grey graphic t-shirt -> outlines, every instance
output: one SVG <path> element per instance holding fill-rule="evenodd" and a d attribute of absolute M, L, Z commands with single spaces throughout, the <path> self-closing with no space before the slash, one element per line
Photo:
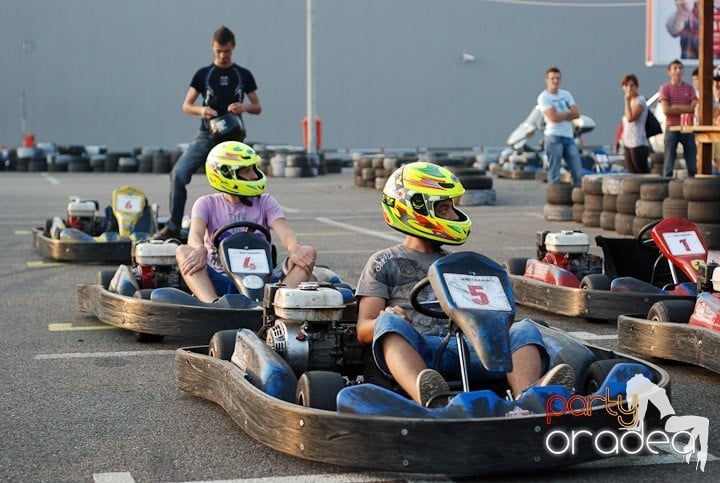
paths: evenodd
<path fill-rule="evenodd" d="M 437 335 L 447 326 L 447 320 L 430 318 L 419 313 L 410 306 L 410 296 L 412 289 L 419 281 L 427 276 L 428 270 L 434 261 L 448 254 L 444 251 L 426 254 L 415 251 L 401 244 L 380 251 L 371 256 L 361 274 L 356 290 L 357 297 L 374 296 L 386 299 L 388 306 L 399 306 L 404 308 L 413 321 L 413 325 L 418 332 L 425 335 Z M 429 286 L 419 294 L 419 301 L 435 300 L 435 296 Z"/>

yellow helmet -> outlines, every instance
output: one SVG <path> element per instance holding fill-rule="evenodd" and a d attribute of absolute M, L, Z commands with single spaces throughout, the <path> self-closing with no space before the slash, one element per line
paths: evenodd
<path fill-rule="evenodd" d="M 454 174 L 445 168 L 428 162 L 414 162 L 398 168 L 388 179 L 383 190 L 382 208 L 386 223 L 393 228 L 406 234 L 450 245 L 461 245 L 465 242 L 470 232 L 472 223 L 466 214 L 454 207 L 459 220 L 450 220 L 438 217 L 435 213 L 435 204 L 439 201 L 456 198 L 464 195 L 465 189 Z"/>
<path fill-rule="evenodd" d="M 238 196 L 253 197 L 261 195 L 265 190 L 267 183 L 267 179 L 264 173 L 259 169 L 258 165 L 260 158 L 252 148 L 243 143 L 236 141 L 225 141 L 212 148 L 207 157 L 205 165 L 205 170 L 210 186 L 219 191 Z M 252 166 L 257 174 L 257 180 L 246 180 L 237 175 L 238 171 Z"/>

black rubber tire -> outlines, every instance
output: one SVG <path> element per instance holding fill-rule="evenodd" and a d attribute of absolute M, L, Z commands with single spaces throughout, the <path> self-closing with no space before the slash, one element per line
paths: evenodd
<path fill-rule="evenodd" d="M 163 341 L 164 335 L 155 334 L 151 334 L 139 332 L 135 331 L 134 335 L 137 342 L 146 343 L 159 343 Z"/>
<path fill-rule="evenodd" d="M 237 334 L 237 330 L 225 330 L 214 333 L 209 343 L 208 354 L 211 357 L 227 361 L 230 360 L 235 348 Z"/>
<path fill-rule="evenodd" d="M 617 195 L 605 194 L 602 201 L 602 211 L 609 212 L 617 212 Z"/>
<path fill-rule="evenodd" d="M 627 235 L 632 235 L 633 223 L 635 217 L 634 214 L 616 213 L 615 220 L 615 230 L 618 234 Z"/>
<path fill-rule="evenodd" d="M 648 312 L 647 319 L 662 322 L 687 323 L 694 309 L 695 302 L 691 300 L 665 300 L 657 302 L 651 306 Z"/>
<path fill-rule="evenodd" d="M 582 225 L 590 227 L 600 227 L 600 217 L 601 211 L 589 210 L 586 205 L 585 209 L 582 216 Z"/>
<path fill-rule="evenodd" d="M 581 182 L 583 190 L 586 194 L 595 194 L 602 195 L 602 176 L 584 176 Z"/>
<path fill-rule="evenodd" d="M 286 167 L 297 167 L 301 168 L 310 166 L 308 158 L 305 154 L 291 154 L 287 156 Z"/>
<path fill-rule="evenodd" d="M 573 203 L 572 214 L 572 220 L 577 223 L 582 223 L 582 218 L 584 211 L 585 207 L 583 203 L 575 203 L 574 205 Z"/>
<path fill-rule="evenodd" d="M 573 188 L 572 184 L 562 183 L 550 185 L 546 185 L 546 200 L 548 204 L 561 205 L 568 205 L 572 204 L 572 194 Z"/>
<path fill-rule="evenodd" d="M 603 201 L 604 195 L 600 194 L 588 194 L 586 193 L 584 201 L 585 206 L 586 210 L 595 211 L 603 211 Z"/>
<path fill-rule="evenodd" d="M 581 187 L 573 187 L 573 189 L 571 195 L 571 199 L 573 203 L 575 203 L 584 204 L 585 194 L 585 193 Z"/>
<path fill-rule="evenodd" d="M 116 269 L 108 269 L 104 270 L 98 271 L 97 275 L 97 279 L 96 281 L 98 285 L 106 289 L 108 288 L 110 282 L 116 273 Z"/>
<path fill-rule="evenodd" d="M 613 211 L 602 211 L 600 214 L 600 226 L 603 230 L 614 231 L 615 229 L 615 218 L 617 213 Z"/>
<path fill-rule="evenodd" d="M 687 219 L 696 223 L 711 223 L 715 224 L 720 223 L 720 201 L 688 201 L 687 206 Z"/>
<path fill-rule="evenodd" d="M 458 177 L 465 190 L 481 190 L 492 189 L 493 185 L 493 181 L 492 177 L 487 176 L 483 175 L 465 175 L 461 177 Z"/>
<path fill-rule="evenodd" d="M 670 198 L 683 199 L 683 179 L 671 179 L 668 185 L 668 195 Z"/>
<path fill-rule="evenodd" d="M 659 219 L 663 217 L 662 205 L 663 205 L 662 201 L 652 201 L 640 199 L 636 203 L 636 211 L 635 213 L 637 217 L 653 219 Z"/>
<path fill-rule="evenodd" d="M 301 406 L 331 411 L 337 410 L 337 395 L 346 385 L 345 380 L 339 373 L 328 371 L 309 371 L 302 374 L 298 381 L 296 393 L 296 402 Z"/>
<path fill-rule="evenodd" d="M 607 376 L 611 371 L 614 366 L 620 363 L 631 362 L 630 360 L 619 358 L 600 360 L 591 363 L 585 374 L 582 394 L 587 395 L 597 392 L 599 388 L 605 380 Z"/>
<path fill-rule="evenodd" d="M 584 276 L 580 283 L 580 288 L 586 290 L 596 290 L 609 291 L 612 281 L 610 277 L 604 274 L 591 274 Z"/>
<path fill-rule="evenodd" d="M 505 268 L 510 275 L 524 275 L 525 270 L 527 263 L 528 258 L 516 257 L 512 257 L 503 263 L 503 268 Z"/>
<path fill-rule="evenodd" d="M 640 188 L 640 197 L 642 200 L 653 201 L 661 201 L 668 197 L 669 193 L 669 183 L 645 183 Z"/>
<path fill-rule="evenodd" d="M 715 201 L 720 200 L 720 178 L 716 176 L 714 177 L 704 177 L 686 178 L 683 182 L 683 198 L 689 201 Z"/>
<path fill-rule="evenodd" d="M 635 208 L 636 202 L 640 199 L 639 194 L 621 194 L 617 196 L 616 205 L 617 203 L 616 209 L 618 213 L 628 214 L 635 215 Z"/>
<path fill-rule="evenodd" d="M 680 217 L 687 218 L 688 214 L 688 200 L 683 199 L 668 197 L 663 201 L 663 205 L 662 214 L 663 218 L 667 218 L 679 216 Z"/>

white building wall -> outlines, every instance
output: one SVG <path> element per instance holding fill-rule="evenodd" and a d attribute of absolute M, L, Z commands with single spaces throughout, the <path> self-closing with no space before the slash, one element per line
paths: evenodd
<path fill-rule="evenodd" d="M 582 112 L 594 118 L 599 127 L 585 138 L 589 144 L 611 144 L 622 109 L 621 75 L 631 71 L 639 75 L 642 91 L 649 97 L 666 78 L 665 68 L 648 68 L 643 65 L 645 7 L 639 2 L 622 1 L 522 2 L 511 0 L 314 0 L 316 109 L 323 122 L 324 147 L 457 146 L 500 145 L 531 109 L 543 85 L 544 71 L 551 63 L 562 67 L 565 87 L 573 93 Z M 221 23 L 234 30 L 238 44 L 233 58 L 255 74 L 263 107 L 262 116 L 245 118 L 251 141 L 301 144 L 301 120 L 305 114 L 305 0 L 0 0 L 0 145 L 20 146 L 24 128 L 39 140 L 64 144 L 105 144 L 113 151 L 148 145 L 171 147 L 191 139 L 200 119 L 183 114 L 180 106 L 195 69 L 211 62 L 210 35 Z M 475 62 L 461 63 L 463 52 L 475 56 Z"/>

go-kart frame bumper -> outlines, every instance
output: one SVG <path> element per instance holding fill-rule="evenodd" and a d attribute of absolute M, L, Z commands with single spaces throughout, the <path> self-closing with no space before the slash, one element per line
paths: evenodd
<path fill-rule="evenodd" d="M 243 370 L 231 362 L 208 356 L 208 346 L 179 348 L 175 355 L 176 383 L 181 390 L 216 403 L 251 437 L 270 448 L 299 458 L 366 470 L 463 475 L 539 471 L 576 464 L 602 458 L 588 446 L 579 447 L 573 454 L 554 455 L 545 450 L 544 441 L 550 431 L 557 428 L 581 428 L 590 431 L 618 427 L 617 419 L 600 406 L 594 407 L 591 415 L 579 417 L 567 413 L 554 419 L 552 425 L 547 424 L 545 414 L 509 417 L 438 419 L 411 417 L 372 416 L 334 412 L 304 407 L 269 396 L 251 383 Z M 623 357 L 648 366 L 658 380 L 657 385 L 670 392 L 669 375 L 659 367 L 636 358 L 586 344 L 599 358 Z M 659 422 L 649 415 L 645 421 L 647 427 L 661 427 Z"/>
<path fill-rule="evenodd" d="M 597 320 L 615 320 L 622 314 L 647 312 L 653 304 L 659 301 L 673 299 L 694 300 L 693 296 L 682 296 L 663 294 L 635 293 L 623 293 L 600 290 L 588 290 L 555 285 L 529 278 L 522 275 L 509 275 L 516 303 L 525 306 L 560 315 Z"/>
<path fill-rule="evenodd" d="M 48 237 L 42 227 L 37 227 L 32 230 L 33 245 L 37 253 L 44 258 L 57 261 L 87 263 L 129 263 L 131 260 L 132 240 L 123 240 L 103 242 L 93 242 L 70 240 L 59 240 Z"/>
<path fill-rule="evenodd" d="M 682 323 L 648 320 L 638 315 L 623 315 L 618 318 L 618 346 L 620 350 L 643 356 L 677 361 L 696 365 L 720 374 L 720 332 L 703 327 Z"/>
<path fill-rule="evenodd" d="M 98 284 L 81 284 L 76 287 L 77 302 L 75 307 L 79 312 L 93 315 L 103 323 L 139 333 L 190 338 L 200 340 L 209 340 L 216 331 L 244 328 L 256 331 L 262 326 L 262 308 L 244 309 L 215 308 L 155 302 L 147 299 L 126 296 L 111 292 Z"/>

